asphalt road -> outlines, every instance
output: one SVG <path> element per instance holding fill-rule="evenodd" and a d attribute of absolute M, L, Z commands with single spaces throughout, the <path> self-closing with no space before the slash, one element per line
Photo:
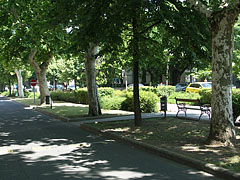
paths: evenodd
<path fill-rule="evenodd" d="M 135 179 L 148 180 L 203 180 L 210 180 L 219 179 L 211 175 L 165 159 L 159 157 L 137 149 L 118 143 L 113 140 L 98 136 L 82 130 L 76 125 L 59 121 L 27 108 L 15 102 L 0 98 L 0 180 L 75 180 L 73 179 L 92 180 L 98 179 L 105 180 L 131 180 Z"/>

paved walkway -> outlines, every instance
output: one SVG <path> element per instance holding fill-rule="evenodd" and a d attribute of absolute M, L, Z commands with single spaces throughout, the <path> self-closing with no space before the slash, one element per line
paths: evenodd
<path fill-rule="evenodd" d="M 134 119 L 134 117 L 133 113 L 126 112 L 129 114 L 115 117 L 96 119 L 88 119 L 83 118 L 75 119 L 76 122 L 77 120 L 81 123 L 79 124 L 86 123 L 99 122 L 116 121 L 123 120 Z M 187 118 L 193 120 L 199 120 L 199 115 L 200 117 L 201 111 L 199 110 L 187 110 L 187 116 L 182 112 L 179 113 L 178 117 L 181 118 Z M 167 117 L 176 117 L 177 111 L 177 106 L 174 104 L 168 104 L 168 110 L 166 114 Z M 157 113 L 143 113 L 141 114 L 143 119 L 152 118 L 157 118 L 164 117 L 164 112 L 161 112 Z M 210 122 L 209 116 L 205 114 L 203 115 L 202 116 L 200 120 L 202 121 L 209 122 Z M 124 112 L 122 111 L 113 111 L 116 113 L 120 113 L 124 114 Z M 109 113 L 111 110 L 107 112 Z M 76 123 L 78 123 L 77 121 Z"/>

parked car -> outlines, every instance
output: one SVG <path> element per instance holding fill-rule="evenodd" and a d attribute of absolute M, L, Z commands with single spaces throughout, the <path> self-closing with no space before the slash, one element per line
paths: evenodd
<path fill-rule="evenodd" d="M 48 85 L 48 89 L 51 91 L 55 90 L 54 89 L 54 86 L 52 85 Z"/>
<path fill-rule="evenodd" d="M 63 90 L 64 88 L 64 86 L 62 85 L 58 85 L 56 86 L 57 90 Z"/>
<path fill-rule="evenodd" d="M 176 92 L 185 91 L 189 83 L 179 83 L 177 84 L 176 84 L 175 88 L 176 86 Z"/>
<path fill-rule="evenodd" d="M 200 89 L 209 88 L 213 87 L 212 86 L 212 83 L 210 82 L 192 82 L 194 83 L 190 83 L 186 89 L 186 92 L 194 92 L 198 93 Z"/>
<path fill-rule="evenodd" d="M 75 85 L 69 85 L 67 88 L 70 90 L 75 90 L 75 88 L 76 90 Z"/>

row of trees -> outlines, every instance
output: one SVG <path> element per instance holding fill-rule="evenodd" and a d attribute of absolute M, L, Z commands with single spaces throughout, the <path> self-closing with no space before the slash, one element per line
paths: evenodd
<path fill-rule="evenodd" d="M 123 68 L 132 67 L 134 74 L 134 98 L 135 126 L 141 126 L 141 115 L 139 103 L 139 93 L 138 80 L 140 68 L 144 71 L 148 71 L 153 77 L 166 72 L 165 68 L 168 63 L 173 83 L 178 82 L 180 76 L 187 68 L 202 68 L 208 66 L 212 55 L 212 79 L 213 83 L 212 120 L 209 141 L 223 142 L 227 144 L 233 144 L 235 137 L 235 130 L 233 124 L 231 90 L 233 38 L 233 28 L 239 13 L 240 2 L 236 0 L 132 0 L 128 1 L 112 0 L 48 0 L 44 1 L 38 0 L 27 0 L 9 1 L 5 0 L 0 2 L 1 42 L 1 64 L 4 64 L 4 72 L 14 67 L 16 74 L 32 66 L 39 82 L 41 97 L 41 103 L 44 103 L 45 96 L 49 94 L 47 84 L 46 73 L 49 66 L 54 59 L 71 59 L 83 60 L 89 97 L 89 116 L 95 116 L 101 114 L 96 83 L 96 60 L 101 57 L 108 69 L 110 64 Z"/>

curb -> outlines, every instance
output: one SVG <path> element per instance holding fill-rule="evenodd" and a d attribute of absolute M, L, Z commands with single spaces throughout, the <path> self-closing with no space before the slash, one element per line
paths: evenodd
<path fill-rule="evenodd" d="M 53 113 L 47 111 L 43 109 L 36 107 L 38 108 L 34 108 L 35 111 L 39 112 L 54 118 L 65 122 L 70 122 L 70 118 L 63 117 Z"/>
<path fill-rule="evenodd" d="M 235 173 L 227 169 L 221 167 L 217 167 L 216 165 L 208 163 L 204 163 L 203 161 L 197 160 L 183 155 L 176 152 L 171 151 L 151 145 L 136 141 L 131 139 L 125 138 L 115 134 L 107 132 L 104 132 L 99 129 L 85 124 L 81 124 L 80 127 L 81 129 L 105 136 L 106 137 L 111 138 L 119 142 L 136 147 L 137 148 L 154 154 L 167 159 L 189 166 L 195 169 L 204 171 L 214 175 L 217 177 L 222 178 L 229 180 L 233 180 L 240 179 L 240 173 Z"/>

